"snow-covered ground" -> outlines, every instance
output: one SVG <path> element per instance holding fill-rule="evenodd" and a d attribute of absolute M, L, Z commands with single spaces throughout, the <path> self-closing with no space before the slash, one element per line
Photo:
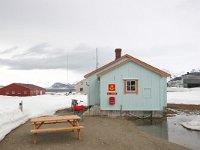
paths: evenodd
<path fill-rule="evenodd" d="M 168 88 L 167 91 L 167 103 L 184 104 L 191 104 L 200 105 L 200 88 Z M 193 115 L 193 119 L 189 121 L 184 122 L 180 122 L 180 124 L 186 128 L 193 130 L 199 130 L 200 132 L 200 116 L 198 115 L 194 116 Z"/>
<path fill-rule="evenodd" d="M 71 107 L 71 101 L 72 99 L 76 99 L 83 102 L 79 104 L 87 106 L 87 96 L 85 95 L 71 95 L 67 96 L 62 93 L 57 93 L 53 95 L 52 93 L 48 93 L 50 94 L 36 96 L 28 97 L 16 97 L 4 96 L 0 96 L 0 141 L 4 138 L 6 134 L 7 134 L 12 130 L 24 123 L 29 119 L 33 117 L 49 115 L 52 115 L 58 110 Z M 19 104 L 22 100 L 23 102 L 23 113 L 19 108 Z"/>
<path fill-rule="evenodd" d="M 191 89 L 185 88 L 168 88 L 167 91 L 168 91 L 167 94 L 167 103 L 184 104 L 194 104 L 199 105 L 200 103 L 200 88 L 189 88 Z"/>

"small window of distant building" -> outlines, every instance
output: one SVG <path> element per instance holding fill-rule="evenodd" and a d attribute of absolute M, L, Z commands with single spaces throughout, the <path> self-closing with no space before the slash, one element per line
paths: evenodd
<path fill-rule="evenodd" d="M 6 91 L 6 95 L 9 95 L 9 91 Z"/>
<path fill-rule="evenodd" d="M 27 91 L 24 91 L 24 94 L 27 94 Z"/>
<path fill-rule="evenodd" d="M 12 94 L 15 94 L 15 91 L 12 91 Z"/>
<path fill-rule="evenodd" d="M 129 94 L 133 93 L 138 94 L 138 80 L 134 80 L 130 79 L 131 80 L 124 80 L 124 94 Z"/>
<path fill-rule="evenodd" d="M 80 88 L 80 92 L 84 91 L 83 90 L 83 88 Z"/>

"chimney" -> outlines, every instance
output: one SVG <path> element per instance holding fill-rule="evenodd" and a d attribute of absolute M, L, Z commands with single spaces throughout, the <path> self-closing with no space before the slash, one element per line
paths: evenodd
<path fill-rule="evenodd" d="M 121 57 L 121 53 L 122 49 L 120 48 L 116 48 L 115 51 L 115 57 L 116 55 L 115 60 L 116 60 L 120 58 Z"/>

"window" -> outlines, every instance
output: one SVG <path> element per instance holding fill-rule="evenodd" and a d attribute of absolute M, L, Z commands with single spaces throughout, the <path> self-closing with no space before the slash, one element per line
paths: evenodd
<path fill-rule="evenodd" d="M 27 91 L 24 91 L 24 94 L 27 94 Z"/>
<path fill-rule="evenodd" d="M 12 91 L 12 94 L 15 94 L 15 91 Z"/>
<path fill-rule="evenodd" d="M 128 80 L 124 80 L 124 93 L 126 94 L 133 93 L 138 94 L 138 80 L 134 80 L 130 79 Z"/>
<path fill-rule="evenodd" d="M 83 88 L 80 88 L 80 92 L 84 91 L 83 90 Z"/>

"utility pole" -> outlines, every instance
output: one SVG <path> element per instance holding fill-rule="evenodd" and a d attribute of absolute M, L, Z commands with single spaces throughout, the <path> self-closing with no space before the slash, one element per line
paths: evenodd
<path fill-rule="evenodd" d="M 98 49 L 96 47 L 96 69 L 98 69 L 98 64 L 99 66 L 98 59 Z"/>
<path fill-rule="evenodd" d="M 69 83 L 68 78 L 68 53 L 67 56 L 67 83 Z"/>

